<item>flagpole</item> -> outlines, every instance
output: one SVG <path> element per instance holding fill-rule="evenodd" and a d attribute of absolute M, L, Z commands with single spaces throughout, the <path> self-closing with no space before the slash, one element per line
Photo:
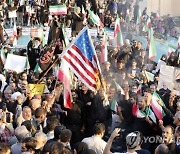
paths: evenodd
<path fill-rule="evenodd" d="M 48 75 L 47 74 L 54 65 L 59 59 L 59 57 L 57 57 L 53 63 L 51 65 L 45 72 L 42 77 L 41 77 L 37 83 L 38 84 L 43 80 L 44 76 Z"/>

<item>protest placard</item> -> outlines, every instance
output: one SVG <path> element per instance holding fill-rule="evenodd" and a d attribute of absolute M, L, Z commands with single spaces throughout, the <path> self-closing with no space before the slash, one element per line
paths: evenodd
<path fill-rule="evenodd" d="M 8 12 L 9 18 L 16 18 L 17 16 L 16 10 L 12 11 L 10 11 Z"/>
<path fill-rule="evenodd" d="M 44 91 L 45 87 L 45 84 L 29 84 L 29 86 L 30 90 L 34 97 L 35 94 L 39 94 L 42 95 Z"/>
<path fill-rule="evenodd" d="M 35 37 L 42 38 L 43 34 L 43 30 L 39 28 L 31 28 L 30 31 L 30 35 L 33 39 Z"/>
<path fill-rule="evenodd" d="M 12 54 L 8 54 L 7 57 L 5 65 L 5 69 L 14 71 L 19 73 L 24 71 L 26 62 L 26 58 L 28 58 L 24 56 L 20 56 Z"/>
<path fill-rule="evenodd" d="M 163 87 L 163 83 L 165 83 L 168 87 L 170 90 L 174 90 L 176 94 L 180 96 L 180 68 L 170 66 L 162 65 L 160 69 L 160 72 L 158 84 L 158 89 L 162 88 Z"/>

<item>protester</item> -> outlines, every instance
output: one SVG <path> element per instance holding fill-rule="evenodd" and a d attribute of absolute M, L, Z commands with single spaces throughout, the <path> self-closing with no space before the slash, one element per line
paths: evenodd
<path fill-rule="evenodd" d="M 140 15 L 141 1 L 137 0 L 111 0 L 107 1 L 93 0 L 62 1 L 58 0 L 49 1 L 45 0 L 22 0 L 8 1 L 2 0 L 0 4 L 0 153 L 15 154 L 25 153 L 76 154 L 82 154 L 95 153 L 99 154 L 118 153 L 141 153 L 145 154 L 154 153 L 179 153 L 180 99 L 180 80 L 179 71 L 180 63 L 179 42 L 173 46 L 169 40 L 172 35 L 177 40 L 179 34 L 173 34 L 176 28 L 170 15 L 160 18 L 157 13 L 148 14 L 148 7 Z M 155 52 L 157 40 L 165 47 L 169 44 L 170 49 L 167 53 Z M 22 40 L 28 42 L 22 50 L 21 46 Z M 28 32 L 28 37 L 22 36 Z"/>

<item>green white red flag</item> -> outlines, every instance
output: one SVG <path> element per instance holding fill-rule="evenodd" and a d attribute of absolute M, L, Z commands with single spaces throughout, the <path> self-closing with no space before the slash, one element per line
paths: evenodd
<path fill-rule="evenodd" d="M 149 30 L 150 39 L 149 48 L 149 58 L 150 60 L 154 60 L 156 56 L 157 53 L 156 52 L 155 43 L 153 34 L 153 30 L 151 27 Z"/>
<path fill-rule="evenodd" d="M 153 111 L 158 119 L 161 120 L 162 120 L 165 115 L 164 111 L 163 110 L 161 105 L 159 105 L 158 101 L 160 101 L 164 104 L 162 100 L 159 95 L 155 92 L 154 92 L 152 96 L 151 102 L 151 106 L 153 110 Z"/>
<path fill-rule="evenodd" d="M 178 48 L 180 48 L 180 35 L 178 38 Z"/>
<path fill-rule="evenodd" d="M 142 112 L 140 111 L 138 106 L 135 104 L 133 104 L 132 111 L 133 116 L 137 117 L 138 118 L 145 118 L 147 116 Z"/>
<path fill-rule="evenodd" d="M 111 110 L 115 112 L 116 114 L 118 111 L 118 104 L 115 98 L 113 98 L 110 104 L 110 106 Z"/>
<path fill-rule="evenodd" d="M 123 44 L 123 39 L 121 29 L 120 23 L 120 19 L 118 16 L 115 23 L 114 33 L 114 37 L 115 41 L 117 47 L 119 47 L 123 46 L 124 42 Z"/>
<path fill-rule="evenodd" d="M 90 10 L 88 10 L 88 12 L 93 23 L 98 26 L 103 27 L 104 26 L 98 15 L 94 14 L 95 13 Z"/>
<path fill-rule="evenodd" d="M 84 18 L 83 21 L 84 26 L 87 22 L 86 13 L 84 8 L 82 4 L 82 13 Z"/>
<path fill-rule="evenodd" d="M 168 44 L 168 55 L 169 57 L 171 53 L 176 51 L 177 47 L 172 45 L 173 44 Z"/>
<path fill-rule="evenodd" d="M 151 109 L 150 106 L 147 106 L 144 111 L 141 111 L 138 106 L 139 105 L 133 104 L 132 111 L 133 116 L 139 118 L 144 118 L 148 116 L 153 122 L 153 123 L 157 123 L 156 118 L 154 113 Z"/>
<path fill-rule="evenodd" d="M 148 18 L 144 26 L 143 27 L 143 31 L 146 32 L 148 31 L 151 26 L 152 22 L 151 24 L 151 20 L 148 16 Z"/>
<path fill-rule="evenodd" d="M 71 77 L 69 71 L 68 63 L 64 60 L 62 58 L 60 69 L 58 73 L 58 79 L 62 81 L 64 85 L 64 107 L 66 108 L 70 108 L 70 109 L 72 108 L 71 97 L 71 88 L 70 90 Z"/>
<path fill-rule="evenodd" d="M 38 63 L 37 63 L 34 70 L 34 73 L 41 73 L 42 71 Z"/>
<path fill-rule="evenodd" d="M 121 94 L 124 95 L 125 95 L 125 93 L 122 87 L 115 81 L 114 80 L 116 88 L 116 89 L 121 91 Z"/>
<path fill-rule="evenodd" d="M 14 22 L 13 35 L 13 46 L 16 46 L 17 44 L 17 31 L 16 22 Z"/>
<path fill-rule="evenodd" d="M 0 53 L 0 57 L 3 64 L 5 64 L 6 58 L 4 51 L 4 47 L 2 47 Z"/>
<path fill-rule="evenodd" d="M 142 16 L 140 8 L 138 11 L 136 24 L 140 24 L 140 23 L 142 19 Z"/>
<path fill-rule="evenodd" d="M 127 9 L 126 14 L 126 21 L 129 22 L 130 20 L 130 13 L 129 9 Z"/>
<path fill-rule="evenodd" d="M 49 6 L 49 10 L 51 15 L 62 15 L 67 14 L 67 9 L 66 5 L 51 5 L 53 6 Z"/>
<path fill-rule="evenodd" d="M 64 38 L 65 44 L 65 48 L 69 43 L 69 39 L 68 39 L 66 31 L 64 25 L 62 26 L 62 30 Z"/>

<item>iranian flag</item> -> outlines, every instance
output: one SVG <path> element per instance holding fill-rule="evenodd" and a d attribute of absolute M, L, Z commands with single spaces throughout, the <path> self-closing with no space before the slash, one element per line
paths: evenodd
<path fill-rule="evenodd" d="M 25 70 L 26 68 L 27 73 L 29 73 L 30 66 L 28 58 L 28 57 L 27 55 L 25 66 Z"/>
<path fill-rule="evenodd" d="M 143 31 L 146 32 L 148 31 L 151 26 L 152 22 L 151 24 L 151 20 L 148 16 L 148 18 L 144 26 L 143 27 Z"/>
<path fill-rule="evenodd" d="M 116 113 L 118 112 L 118 104 L 115 98 L 113 98 L 110 104 L 110 109 Z"/>
<path fill-rule="evenodd" d="M 146 71 L 145 72 L 148 82 L 150 81 L 154 81 L 154 74 L 150 72 Z"/>
<path fill-rule="evenodd" d="M 69 39 L 68 39 L 66 31 L 64 27 L 64 25 L 63 23 L 62 30 L 65 44 L 65 48 L 69 43 Z"/>
<path fill-rule="evenodd" d="M 34 70 L 34 73 L 41 73 L 42 71 L 38 63 L 37 63 Z"/>
<path fill-rule="evenodd" d="M 132 113 L 134 117 L 140 118 L 144 118 L 148 116 L 153 122 L 153 123 L 157 123 L 156 118 L 154 113 L 151 109 L 150 106 L 147 106 L 144 111 L 141 111 L 138 106 L 139 105 L 133 104 L 132 109 Z"/>
<path fill-rule="evenodd" d="M 150 60 L 154 60 L 156 56 L 156 51 L 154 38 L 153 34 L 153 30 L 151 27 L 149 30 L 150 39 L 149 50 L 149 58 Z"/>
<path fill-rule="evenodd" d="M 70 87 L 71 79 L 69 71 L 68 65 L 65 60 L 62 60 L 61 63 L 60 69 L 58 73 L 58 79 L 62 81 L 64 85 L 64 107 L 66 108 L 70 108 L 70 109 L 72 108 L 71 97 L 71 91 Z"/>
<path fill-rule="evenodd" d="M 106 36 L 107 36 L 104 30 L 103 43 L 102 41 L 101 52 L 101 63 L 107 62 L 108 60 L 108 55 L 107 44 L 107 40 Z"/>
<path fill-rule="evenodd" d="M 142 19 L 142 16 L 140 8 L 138 11 L 136 24 L 140 24 L 140 23 Z"/>
<path fill-rule="evenodd" d="M 142 92 L 142 85 L 140 83 L 137 89 L 137 94 L 139 94 L 139 96 Z"/>
<path fill-rule="evenodd" d="M 90 10 L 88 10 L 88 12 L 93 23 L 98 26 L 103 27 L 104 26 L 98 15 L 94 14 L 95 13 Z"/>
<path fill-rule="evenodd" d="M 121 29 L 120 23 L 120 19 L 118 16 L 115 23 L 114 34 L 114 39 L 116 40 L 115 43 L 116 41 L 116 46 L 120 47 L 123 46 L 123 39 Z"/>
<path fill-rule="evenodd" d="M 126 21 L 129 22 L 130 20 L 130 13 L 129 9 L 127 9 L 126 14 Z"/>
<path fill-rule="evenodd" d="M 2 47 L 0 53 L 0 57 L 3 64 L 5 64 L 6 58 L 4 51 L 4 47 Z"/>
<path fill-rule="evenodd" d="M 84 26 L 87 22 L 86 13 L 84 8 L 82 4 L 82 13 L 84 18 L 83 21 Z"/>
<path fill-rule="evenodd" d="M 16 22 L 14 22 L 13 35 L 13 46 L 16 46 L 17 44 L 17 31 Z"/>
<path fill-rule="evenodd" d="M 121 86 L 115 81 L 114 82 L 117 90 L 120 90 L 122 95 L 125 95 L 125 93 Z"/>
<path fill-rule="evenodd" d="M 150 28 L 152 23 L 150 17 L 148 17 L 147 21 L 146 24 L 147 22 L 147 27 Z"/>
<path fill-rule="evenodd" d="M 180 48 L 180 35 L 178 38 L 178 48 Z"/>
<path fill-rule="evenodd" d="M 173 44 L 168 44 L 168 55 L 169 57 L 171 53 L 176 51 L 176 48 L 178 47 L 171 45 Z"/>
<path fill-rule="evenodd" d="M 49 9 L 51 15 L 62 15 L 67 14 L 67 9 L 66 5 L 52 5 L 54 6 L 50 6 Z"/>
<path fill-rule="evenodd" d="M 132 109 L 132 113 L 134 117 L 141 118 L 145 118 L 146 116 L 147 115 L 140 110 L 139 109 L 138 105 L 134 104 L 133 103 Z"/>
<path fill-rule="evenodd" d="M 164 111 L 163 110 L 161 105 L 159 105 L 158 101 L 160 101 L 164 104 L 162 100 L 159 95 L 155 92 L 154 92 L 152 96 L 151 102 L 151 106 L 153 110 L 153 111 L 158 119 L 161 120 L 162 120 L 165 115 Z"/>

